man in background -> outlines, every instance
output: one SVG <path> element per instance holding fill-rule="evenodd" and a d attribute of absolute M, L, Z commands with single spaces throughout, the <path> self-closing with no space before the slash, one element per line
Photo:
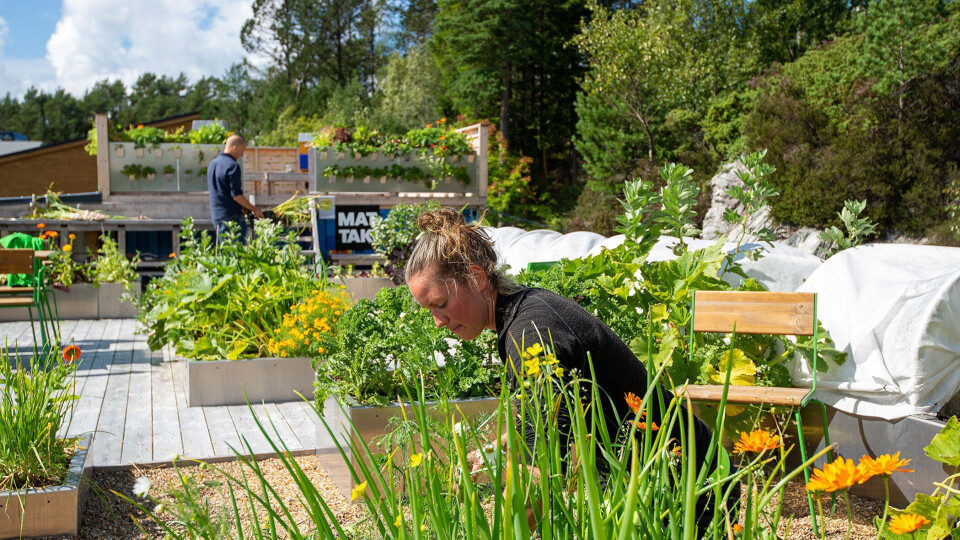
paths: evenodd
<path fill-rule="evenodd" d="M 246 236 L 246 227 L 243 215 L 244 211 L 252 212 L 256 218 L 264 218 L 264 214 L 247 200 L 243 194 L 242 171 L 237 161 L 242 157 L 246 149 L 246 143 L 240 135 L 231 135 L 226 141 L 224 151 L 212 160 L 208 166 L 207 177 L 211 215 L 218 240 L 227 227 L 227 223 L 232 222 L 236 223 L 241 242 L 245 242 Z"/>

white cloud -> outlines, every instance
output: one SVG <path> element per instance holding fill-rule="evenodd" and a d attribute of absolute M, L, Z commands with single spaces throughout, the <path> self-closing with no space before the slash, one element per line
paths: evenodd
<path fill-rule="evenodd" d="M 241 61 L 245 55 L 239 36 L 242 25 L 252 14 L 250 0 L 156 0 L 152 1 L 106 0 L 64 0 L 61 18 L 47 44 L 47 59 L 55 74 L 55 86 L 59 86 L 78 97 L 98 81 L 105 79 L 119 79 L 129 87 L 144 72 L 175 76 L 183 72 L 192 83 L 203 76 L 220 75 L 232 64 Z"/>

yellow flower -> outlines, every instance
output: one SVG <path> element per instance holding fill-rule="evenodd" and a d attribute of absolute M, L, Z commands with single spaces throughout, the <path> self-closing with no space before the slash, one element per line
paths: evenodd
<path fill-rule="evenodd" d="M 543 348 L 540 343 L 536 343 L 531 346 L 526 348 L 526 351 L 530 356 L 535 357 L 539 355 L 543 352 Z"/>
<path fill-rule="evenodd" d="M 400 528 L 403 522 L 402 516 L 402 513 L 401 513 L 399 514 L 398 514 L 394 523 L 395 527 Z"/>
<path fill-rule="evenodd" d="M 72 233 L 71 232 L 68 236 L 68 237 L 70 240 L 74 240 L 76 237 L 76 235 Z"/>
<path fill-rule="evenodd" d="M 913 472 L 913 470 L 903 468 L 910 462 L 910 459 L 899 459 L 900 454 L 898 451 L 895 455 L 884 454 L 874 458 L 863 455 L 858 466 L 862 472 L 871 476 L 888 476 L 895 472 Z"/>
<path fill-rule="evenodd" d="M 540 371 L 540 364 L 539 359 L 534 357 L 532 359 L 524 361 L 523 364 L 526 372 L 528 376 L 535 377 L 539 375 Z"/>
<path fill-rule="evenodd" d="M 902 514 L 892 518 L 889 523 L 888 530 L 894 534 L 902 534 L 911 533 L 930 523 L 930 520 L 920 515 L 914 514 Z"/>
<path fill-rule="evenodd" d="M 356 486 L 352 489 L 351 496 L 351 502 L 359 498 L 364 496 L 367 487 L 367 483 L 366 481 Z"/>
<path fill-rule="evenodd" d="M 756 430 L 749 433 L 745 432 L 741 432 L 739 441 L 734 445 L 734 454 L 747 452 L 760 453 L 769 450 L 782 447 L 783 445 L 778 435 L 774 435 L 764 430 Z"/>
<path fill-rule="evenodd" d="M 562 377 L 564 372 L 563 368 L 561 367 L 557 367 L 554 372 L 554 374 L 558 377 Z"/>
<path fill-rule="evenodd" d="M 838 457 L 833 463 L 827 463 L 822 469 L 814 469 L 813 477 L 806 485 L 807 491 L 816 492 L 824 491 L 831 492 L 846 489 L 855 484 L 862 483 L 871 477 L 865 474 L 854 464 L 853 460 L 847 460 L 842 457 Z"/>
<path fill-rule="evenodd" d="M 422 460 L 422 453 L 419 453 L 411 455 L 410 462 L 410 466 L 413 467 L 417 467 L 421 464 Z"/>
<path fill-rule="evenodd" d="M 62 248 L 63 251 L 68 253 L 72 252 L 73 246 L 69 244 L 65 245 Z"/>

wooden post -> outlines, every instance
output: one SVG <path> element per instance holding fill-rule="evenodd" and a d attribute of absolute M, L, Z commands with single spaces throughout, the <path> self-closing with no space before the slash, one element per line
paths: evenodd
<path fill-rule="evenodd" d="M 97 172 L 98 188 L 103 202 L 109 201 L 110 196 L 109 167 L 109 141 L 108 118 L 107 114 L 103 113 L 96 113 L 95 118 L 95 127 L 97 139 Z"/>
<path fill-rule="evenodd" d="M 488 187 L 488 161 L 487 157 L 488 149 L 488 132 L 486 124 L 478 124 L 479 134 L 479 145 L 477 171 L 479 187 L 479 196 L 486 199 Z"/>

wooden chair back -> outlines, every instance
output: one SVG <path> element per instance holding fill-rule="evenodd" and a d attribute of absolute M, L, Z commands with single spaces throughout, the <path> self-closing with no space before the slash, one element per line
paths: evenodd
<path fill-rule="evenodd" d="M 0 274 L 33 274 L 34 270 L 34 252 L 30 249 L 0 249 Z"/>
<path fill-rule="evenodd" d="M 814 335 L 816 327 L 814 293 L 795 293 L 736 291 L 696 291 L 694 295 L 692 328 L 694 332 L 711 332 L 749 334 L 791 335 L 804 336 Z"/>

